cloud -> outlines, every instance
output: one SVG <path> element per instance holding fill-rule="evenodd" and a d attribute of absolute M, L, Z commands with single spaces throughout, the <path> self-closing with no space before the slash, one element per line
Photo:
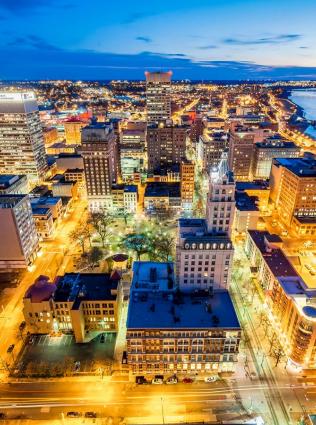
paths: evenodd
<path fill-rule="evenodd" d="M 7 46 L 11 47 L 22 48 L 32 48 L 40 50 L 53 51 L 59 51 L 63 50 L 54 45 L 49 43 L 42 38 L 38 36 L 30 34 L 22 37 L 17 37 L 7 43 Z"/>
<path fill-rule="evenodd" d="M 37 9 L 49 7 L 58 7 L 63 9 L 73 7 L 73 5 L 69 3 L 64 3 L 64 1 L 56 0 L 0 0 L 0 10 L 2 9 L 10 12 L 17 15 L 30 11 L 33 12 Z"/>
<path fill-rule="evenodd" d="M 266 80 L 277 79 L 308 79 L 316 77 L 316 67 L 278 67 L 266 66 L 248 61 L 197 61 L 180 53 L 159 53 L 147 51 L 136 54 L 118 54 L 107 52 L 98 52 L 90 50 L 63 50 L 51 45 L 44 40 L 31 36 L 19 39 L 13 51 L 12 46 L 0 46 L 0 57 L 4 58 L 1 64 L 0 73 L 0 79 L 12 80 L 31 79 L 81 79 L 94 80 L 127 79 L 144 79 L 144 70 L 174 70 L 174 79 L 211 80 L 253 80 L 262 79 Z"/>
<path fill-rule="evenodd" d="M 135 38 L 137 41 L 141 41 L 147 43 L 151 43 L 152 41 L 153 40 L 149 37 L 143 36 L 139 36 Z"/>
<path fill-rule="evenodd" d="M 150 12 L 152 13 L 136 12 L 129 15 L 124 19 L 123 18 L 122 24 L 132 24 L 148 17 L 154 16 L 158 13 Z"/>
<path fill-rule="evenodd" d="M 224 43 L 230 45 L 269 45 L 286 43 L 290 42 L 295 41 L 301 38 L 301 34 L 283 34 L 279 35 L 266 37 L 263 37 L 255 39 L 243 39 L 231 38 L 227 38 L 223 40 Z"/>
<path fill-rule="evenodd" d="M 198 49 L 203 50 L 208 50 L 215 49 L 218 47 L 215 45 L 210 44 L 210 45 L 199 46 Z"/>

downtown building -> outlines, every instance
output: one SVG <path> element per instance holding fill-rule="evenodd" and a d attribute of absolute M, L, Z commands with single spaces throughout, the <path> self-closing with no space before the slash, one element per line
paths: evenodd
<path fill-rule="evenodd" d="M 148 163 L 148 169 L 149 173 L 159 173 L 163 169 L 171 169 L 175 164 L 180 165 L 182 160 L 186 159 L 186 149 L 190 130 L 189 126 L 183 125 L 175 125 L 170 121 L 158 124 L 154 123 L 149 124 L 147 130 L 147 141 Z"/>
<path fill-rule="evenodd" d="M 227 151 L 228 147 L 228 134 L 222 130 L 217 129 L 213 130 L 205 131 L 200 137 L 197 146 L 197 157 L 202 165 L 203 169 L 208 173 L 212 167 L 217 167 L 221 159 L 223 152 Z"/>
<path fill-rule="evenodd" d="M 0 92 L 0 174 L 14 174 L 27 175 L 29 183 L 33 184 L 44 179 L 48 169 L 47 165 L 42 125 L 40 119 L 37 103 L 34 94 L 30 92 L 12 93 Z"/>
<path fill-rule="evenodd" d="M 179 219 L 178 237 L 176 249 L 176 277 L 180 290 L 187 292 L 202 290 L 211 293 L 216 290 L 229 288 L 233 258 L 233 245 L 230 237 L 232 229 L 235 209 L 235 184 L 233 176 L 227 166 L 227 154 L 225 153 L 218 167 L 212 169 L 210 173 L 209 188 L 206 205 L 206 219 Z"/>
<path fill-rule="evenodd" d="M 2 242 L 0 245 L 0 269 L 4 269 L 7 271 L 11 271 L 19 269 L 25 269 L 33 264 L 39 250 L 39 241 L 32 213 L 30 202 L 28 195 L 8 194 L 10 195 L 0 195 L 0 239 Z"/>
<path fill-rule="evenodd" d="M 81 154 L 83 158 L 86 186 L 89 208 L 91 212 L 97 212 L 112 207 L 112 185 L 116 182 L 117 178 L 118 157 L 117 152 L 117 137 L 111 123 L 96 123 L 88 126 L 82 129 Z"/>
<path fill-rule="evenodd" d="M 58 276 L 52 284 L 47 276 L 39 276 L 26 292 L 23 301 L 23 313 L 29 332 L 37 334 L 49 334 L 53 332 L 72 333 L 77 343 L 88 342 L 99 333 L 108 332 L 117 332 L 118 328 L 121 297 L 120 282 L 120 276 L 116 271 L 111 274 L 93 273 L 67 273 L 63 276 Z"/>
<path fill-rule="evenodd" d="M 232 125 L 229 134 L 229 167 L 234 174 L 236 181 L 246 181 L 251 180 L 252 164 L 254 149 L 255 138 L 255 134 L 250 127 L 236 123 L 232 123 L 236 125 Z"/>
<path fill-rule="evenodd" d="M 168 120 L 171 118 L 171 80 L 172 72 L 171 71 L 167 72 L 145 72 L 146 80 L 146 102 L 147 118 L 147 122 L 158 122 Z"/>
<path fill-rule="evenodd" d="M 182 293 L 177 287 L 174 276 L 173 263 L 140 262 L 134 262 L 127 322 L 127 362 L 132 375 L 149 375 L 162 374 L 166 377 L 176 374 L 193 375 L 207 374 L 207 375 L 234 371 L 238 353 L 241 330 L 231 299 L 227 291 L 223 290 L 210 295 L 201 290 L 190 293 Z"/>
<path fill-rule="evenodd" d="M 128 128 L 132 126 L 130 125 L 126 128 L 122 129 L 120 136 L 119 152 L 120 162 L 120 166 L 121 174 L 123 181 L 125 181 L 133 179 L 135 173 L 144 173 L 147 169 L 147 161 L 146 138 L 146 128 L 141 128 L 141 126 L 134 128 Z"/>
<path fill-rule="evenodd" d="M 253 277 L 261 287 L 265 301 L 266 309 L 270 323 L 270 328 L 275 332 L 284 352 L 288 363 L 299 369 L 316 369 L 316 292 L 313 277 L 305 282 L 287 258 L 282 249 L 283 243 L 281 238 L 266 231 L 248 230 L 246 239 L 245 252 L 249 259 Z"/>
<path fill-rule="evenodd" d="M 253 155 L 252 168 L 252 175 L 254 179 L 269 179 L 272 165 L 273 158 L 296 158 L 300 156 L 301 149 L 293 142 L 288 142 L 283 140 L 278 137 L 274 136 L 262 142 L 255 143 Z"/>
<path fill-rule="evenodd" d="M 287 228 L 294 232 L 297 235 L 309 237 L 316 234 L 316 160 L 315 155 L 309 154 L 305 154 L 304 158 L 278 158 L 273 160 L 270 178 L 270 198 L 274 204 L 280 218 Z"/>

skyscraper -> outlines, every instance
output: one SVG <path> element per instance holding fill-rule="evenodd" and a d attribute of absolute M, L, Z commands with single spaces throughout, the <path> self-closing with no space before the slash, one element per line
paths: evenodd
<path fill-rule="evenodd" d="M 147 130 L 147 140 L 148 162 L 148 170 L 151 172 L 159 172 L 160 169 L 164 168 L 168 168 L 175 164 L 180 164 L 186 157 L 186 149 L 190 128 L 187 126 L 174 125 L 169 121 L 166 125 L 153 123 L 149 124 Z"/>
<path fill-rule="evenodd" d="M 30 92 L 17 93 L 5 92 L 0 92 L 0 174 L 24 174 L 28 176 L 29 181 L 39 181 L 44 177 L 47 170 L 47 166 L 42 126 L 40 120 L 36 99 L 34 94 Z"/>
<path fill-rule="evenodd" d="M 172 72 L 171 71 L 167 72 L 145 72 L 146 80 L 146 90 L 147 112 L 147 122 L 157 122 L 166 120 L 171 118 L 171 100 L 170 96 L 171 86 L 171 80 Z"/>
<path fill-rule="evenodd" d="M 207 197 L 206 219 L 179 219 L 179 225 L 178 238 L 176 250 L 176 272 L 178 284 L 181 290 L 189 292 L 193 290 L 203 290 L 211 292 L 221 289 L 225 289 L 229 286 L 232 267 L 233 255 L 233 246 L 230 237 L 235 205 L 234 197 L 235 187 L 234 181 L 232 173 L 228 170 L 227 161 L 227 155 L 225 152 L 221 161 L 218 167 L 214 168 L 210 174 L 210 186 L 209 193 Z"/>
<path fill-rule="evenodd" d="M 87 192 L 90 211 L 97 211 L 111 207 L 112 203 L 111 188 L 117 177 L 117 138 L 114 132 L 112 123 L 96 123 L 88 126 L 82 129 L 82 141 L 81 152 L 83 157 Z"/>

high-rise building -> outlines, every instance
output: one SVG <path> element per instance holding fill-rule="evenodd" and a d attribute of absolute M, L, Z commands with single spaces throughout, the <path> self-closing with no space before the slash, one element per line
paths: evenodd
<path fill-rule="evenodd" d="M 272 137 L 263 142 L 256 143 L 254 147 L 254 152 L 252 168 L 252 175 L 254 179 L 268 179 L 271 171 L 272 161 L 275 158 L 294 158 L 300 156 L 300 148 L 292 142 L 288 142 L 283 140 L 276 137 Z"/>
<path fill-rule="evenodd" d="M 176 164 L 180 164 L 182 160 L 186 158 L 186 151 L 187 141 L 190 129 L 188 126 L 174 125 L 170 122 L 163 124 L 150 124 L 147 129 L 147 140 L 148 162 L 148 168 L 149 172 L 159 172 L 159 169 L 164 168 L 168 168 Z"/>
<path fill-rule="evenodd" d="M 66 143 L 68 145 L 77 145 L 81 143 L 81 134 L 82 128 L 86 126 L 88 121 L 84 121 L 78 117 L 71 117 L 65 121 L 64 124 L 64 128 Z"/>
<path fill-rule="evenodd" d="M 251 131 L 249 127 L 236 124 L 231 129 L 229 135 L 229 168 L 233 171 L 236 181 L 246 181 L 251 179 L 252 163 L 254 148 L 255 133 Z"/>
<path fill-rule="evenodd" d="M 146 136 L 146 129 L 127 129 L 122 130 L 120 134 L 120 143 L 119 147 L 120 155 L 120 164 L 122 179 L 125 180 L 132 178 L 135 172 L 139 173 L 145 171 L 147 168 Z"/>
<path fill-rule="evenodd" d="M 82 129 L 82 140 L 81 153 L 83 157 L 87 192 L 90 211 L 99 211 L 103 209 L 111 207 L 112 203 L 111 190 L 112 184 L 116 182 L 117 176 L 117 138 L 115 134 L 111 123 L 96 123 L 88 126 Z"/>
<path fill-rule="evenodd" d="M 32 214 L 32 210 L 28 195 L 0 195 L 0 240 L 3 241 L 0 245 L 0 268 L 4 268 L 8 271 L 16 269 L 24 269 L 31 265 L 36 257 L 36 254 L 39 248 L 39 243 L 36 229 Z"/>
<path fill-rule="evenodd" d="M 235 183 L 232 172 L 229 172 L 227 160 L 227 153 L 223 153 L 222 159 L 217 167 L 213 167 L 210 172 L 209 192 L 207 196 L 206 209 L 206 219 L 208 232 L 212 233 L 221 234 L 226 233 L 229 237 L 231 236 L 232 226 L 234 216 L 235 202 Z"/>
<path fill-rule="evenodd" d="M 5 92 L 0 92 L 0 174 L 25 174 L 30 182 L 43 179 L 47 171 L 47 165 L 42 127 L 35 95 L 30 92 L 17 93 Z"/>
<path fill-rule="evenodd" d="M 228 169 L 227 162 L 227 154 L 225 153 L 218 167 L 213 169 L 210 175 L 210 188 L 207 196 L 206 219 L 180 219 L 179 224 L 178 237 L 176 249 L 176 272 L 178 284 L 180 289 L 186 292 L 194 290 L 203 290 L 211 292 L 221 289 L 225 289 L 229 286 L 232 267 L 233 255 L 233 246 L 230 238 L 235 206 L 235 186 L 232 174 Z"/>
<path fill-rule="evenodd" d="M 203 135 L 199 139 L 197 146 L 197 154 L 198 158 L 202 165 L 204 170 L 208 173 L 212 167 L 217 167 L 222 157 L 222 153 L 228 149 L 228 135 L 225 131 L 216 129 L 209 131 L 205 131 Z"/>
<path fill-rule="evenodd" d="M 147 117 L 147 121 L 150 122 L 164 121 L 171 118 L 171 98 L 170 94 L 171 90 L 171 80 L 172 72 L 171 71 L 167 72 L 145 72 L 146 80 L 146 95 Z"/>
<path fill-rule="evenodd" d="M 297 234 L 309 236 L 308 235 L 316 235 L 316 156 L 307 154 L 302 158 L 278 158 L 273 160 L 270 178 L 270 196 L 276 208 L 283 223 Z"/>
<path fill-rule="evenodd" d="M 182 207 L 185 209 L 191 209 L 193 204 L 194 192 L 195 183 L 194 179 L 195 173 L 195 165 L 193 161 L 183 160 L 180 167 L 181 197 Z"/>

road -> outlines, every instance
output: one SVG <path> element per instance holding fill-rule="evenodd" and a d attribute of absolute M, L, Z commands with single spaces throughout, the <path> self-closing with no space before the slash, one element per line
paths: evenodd
<path fill-rule="evenodd" d="M 35 279 L 42 274 L 47 275 L 52 279 L 58 274 L 64 273 L 71 264 L 72 260 L 72 255 L 76 250 L 68 251 L 71 246 L 68 236 L 71 231 L 77 225 L 79 218 L 82 218 L 85 212 L 86 202 L 82 200 L 75 202 L 72 210 L 57 227 L 54 240 L 42 244 L 41 254 L 36 260 L 31 270 L 26 272 L 15 291 L 11 299 L 1 313 L 0 320 L 0 333 L 1 337 L 0 344 L 0 367 L 11 363 L 22 344 L 22 339 L 18 332 L 18 326 L 23 320 L 23 298 L 26 291 L 30 285 L 34 283 Z M 12 355 L 7 354 L 7 349 L 11 343 L 16 345 Z"/>
<path fill-rule="evenodd" d="M 57 419 L 69 411 L 76 411 L 83 412 L 92 411 L 97 412 L 99 417 L 111 417 L 117 421 L 121 418 L 133 419 L 133 423 L 141 423 L 142 418 L 146 417 L 146 423 L 168 423 L 178 421 L 204 421 L 240 419 L 248 417 L 262 416 L 268 418 L 265 423 L 270 425 L 275 423 L 283 425 L 291 423 L 281 419 L 277 422 L 270 419 L 264 405 L 260 400 L 263 394 L 269 391 L 271 404 L 277 402 L 271 392 L 271 384 L 260 380 L 252 381 L 240 380 L 236 383 L 223 380 L 209 384 L 202 382 L 196 382 L 192 384 L 158 385 L 138 386 L 124 382 L 109 382 L 98 379 L 90 382 L 42 382 L 7 384 L 0 385 L 0 411 L 6 413 L 8 417 L 14 417 L 20 415 L 35 419 Z M 276 388 L 293 406 L 296 396 L 295 391 L 301 391 L 306 389 L 304 384 L 292 385 L 281 381 Z M 308 390 L 309 402 L 315 404 L 316 394 L 316 385 L 311 385 Z"/>

